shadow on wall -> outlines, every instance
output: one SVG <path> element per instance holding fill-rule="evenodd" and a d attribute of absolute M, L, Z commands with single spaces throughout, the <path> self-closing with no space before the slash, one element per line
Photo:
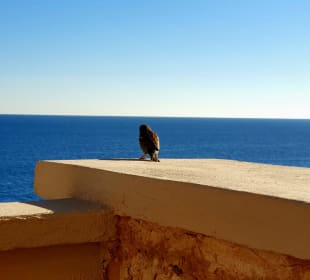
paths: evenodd
<path fill-rule="evenodd" d="M 38 208 L 50 210 L 50 211 L 59 213 L 64 212 L 77 211 L 75 210 L 84 211 L 88 211 L 91 209 L 101 209 L 106 208 L 101 204 L 96 204 L 92 202 L 85 201 L 74 199 L 68 198 L 64 198 L 66 199 L 61 199 L 47 200 L 37 201 L 23 202 L 20 204 L 30 205 L 34 207 L 38 207 Z"/>

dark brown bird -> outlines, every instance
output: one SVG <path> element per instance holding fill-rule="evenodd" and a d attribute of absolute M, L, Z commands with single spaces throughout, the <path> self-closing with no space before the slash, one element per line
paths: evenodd
<path fill-rule="evenodd" d="M 142 124 L 139 129 L 139 143 L 141 148 L 143 152 L 143 156 L 140 157 L 141 160 L 145 158 L 147 154 L 149 155 L 152 161 L 154 161 L 159 162 L 158 155 L 159 150 L 160 148 L 160 144 L 158 135 L 147 125 L 146 124 Z"/>

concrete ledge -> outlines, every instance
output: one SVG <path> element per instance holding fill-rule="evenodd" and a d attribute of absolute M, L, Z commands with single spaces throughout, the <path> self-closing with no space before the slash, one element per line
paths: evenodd
<path fill-rule="evenodd" d="M 310 169 L 276 166 L 220 160 L 166 160 L 156 163 L 148 161 L 118 160 L 46 161 L 37 163 L 35 178 L 35 190 L 38 195 L 49 199 L 73 197 L 99 202 L 122 216 L 127 216 L 152 222 L 165 226 L 181 228 L 254 248 L 286 254 L 304 259 L 310 259 L 310 245 L 309 241 L 310 231 L 310 194 L 309 190 L 310 174 Z"/>
<path fill-rule="evenodd" d="M 32 248 L 65 244 L 79 244 L 93 242 L 100 242 L 110 240 L 115 238 L 115 222 L 112 213 L 100 205 L 84 201 L 72 199 L 65 199 L 61 200 L 55 200 L 24 203 L 0 203 L 0 231 L 1 235 L 0 242 L 0 251 L 9 250 L 16 248 Z"/>

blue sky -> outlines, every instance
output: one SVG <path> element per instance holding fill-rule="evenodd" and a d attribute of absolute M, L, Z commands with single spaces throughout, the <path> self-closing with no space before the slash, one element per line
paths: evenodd
<path fill-rule="evenodd" d="M 0 0 L 0 114 L 45 114 L 175 116 L 310 118 L 310 1 L 263 0 L 171 1 L 167 0 L 145 1 L 40 0 Z"/>

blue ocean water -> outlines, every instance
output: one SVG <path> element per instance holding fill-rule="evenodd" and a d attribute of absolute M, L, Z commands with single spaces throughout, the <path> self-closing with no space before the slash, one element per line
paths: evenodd
<path fill-rule="evenodd" d="M 214 158 L 231 159 L 272 164 L 310 167 L 310 120 L 233 119 L 201 118 L 162 118 L 140 117 L 100 117 L 56 116 L 6 115 L 0 115 L 0 201 L 23 201 L 40 199 L 33 193 L 33 182 L 35 163 L 40 160 L 53 159 L 85 159 L 136 158 L 141 156 L 138 140 L 138 128 L 141 123 L 148 123 L 159 135 L 161 144 L 160 158 Z"/>

